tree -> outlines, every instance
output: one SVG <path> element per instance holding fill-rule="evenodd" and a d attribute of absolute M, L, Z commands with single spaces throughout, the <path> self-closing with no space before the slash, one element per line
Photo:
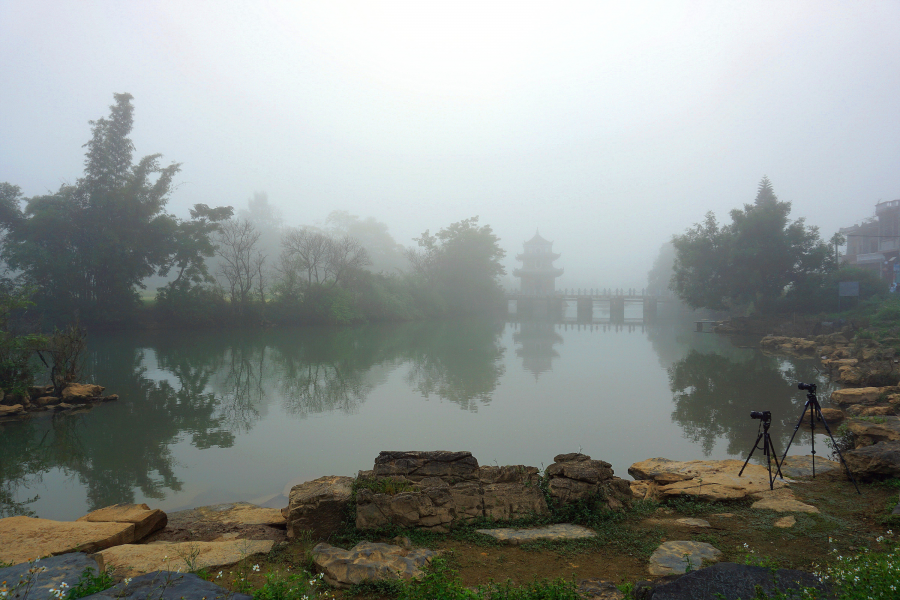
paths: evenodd
<path fill-rule="evenodd" d="M 65 319 L 78 312 L 84 321 L 102 322 L 122 321 L 137 307 L 142 280 L 155 273 L 165 274 L 173 267 L 179 270 L 176 286 L 204 279 L 203 258 L 211 253 L 208 238 L 214 227 L 209 224 L 225 217 L 230 208 L 212 209 L 197 204 L 192 212 L 192 222 L 184 222 L 164 211 L 180 164 L 161 166 L 159 154 L 150 155 L 133 164 L 133 143 L 129 137 L 133 126 L 132 95 L 124 93 L 116 95 L 108 117 L 90 122 L 92 135 L 86 145 L 84 175 L 73 185 L 64 185 L 55 193 L 29 198 L 23 212 L 18 210 L 17 201 L 9 202 L 9 188 L 0 189 L 0 221 L 11 225 L 3 251 L 9 265 L 22 271 L 26 282 L 37 290 L 36 301 L 44 311 Z"/>
<path fill-rule="evenodd" d="M 331 212 L 326 220 L 334 237 L 341 237 L 348 236 L 356 240 L 366 251 L 371 261 L 371 271 L 391 273 L 408 269 L 408 263 L 404 257 L 403 246 L 397 243 L 389 233 L 387 225 L 371 217 L 363 219 L 346 211 L 338 210 Z"/>
<path fill-rule="evenodd" d="M 245 316 L 252 299 L 251 296 L 254 286 L 260 276 L 265 258 L 256 248 L 260 235 L 251 222 L 245 219 L 232 219 L 222 224 L 218 232 L 216 254 L 221 260 L 219 272 L 227 283 L 232 307 L 241 317 Z M 260 296 L 264 297 L 263 291 Z"/>
<path fill-rule="evenodd" d="M 768 177 L 761 180 L 755 202 L 730 212 L 732 223 L 720 227 L 712 213 L 708 213 L 703 223 L 698 223 L 681 235 L 673 238 L 676 254 L 674 272 L 670 286 L 690 307 L 719 310 L 751 306 L 758 310 L 771 309 L 790 286 L 800 285 L 810 278 L 836 269 L 835 257 L 829 246 L 820 239 L 817 227 L 806 226 L 803 218 L 789 222 L 791 203 L 777 200 Z"/>
<path fill-rule="evenodd" d="M 498 280 L 506 271 L 500 262 L 506 253 L 499 245 L 499 240 L 489 225 L 479 226 L 477 216 L 450 225 L 433 235 L 426 231 L 416 240 L 420 249 L 409 248 L 406 255 L 416 274 L 422 278 L 428 285 L 435 286 L 446 300 L 448 309 L 452 312 L 466 313 L 480 311 L 494 306 L 502 293 Z"/>

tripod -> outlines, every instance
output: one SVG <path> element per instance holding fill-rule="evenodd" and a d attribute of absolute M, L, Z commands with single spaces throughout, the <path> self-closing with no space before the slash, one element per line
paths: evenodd
<path fill-rule="evenodd" d="M 768 468 L 770 486 L 770 490 L 774 489 L 774 481 L 777 476 L 783 478 L 775 449 L 769 433 L 769 429 L 771 424 L 771 411 L 758 412 L 754 411 L 751 414 L 751 418 L 758 418 L 761 422 L 757 438 L 738 476 L 741 476 L 754 452 L 759 448 L 759 443 L 762 438 L 763 444 L 762 449 L 765 455 Z M 772 474 L 771 463 L 773 458 L 776 465 L 776 474 Z"/>
<path fill-rule="evenodd" d="M 835 452 L 837 453 L 841 463 L 845 469 L 849 478 L 853 483 L 859 495 L 862 494 L 853 475 L 845 461 L 830 430 L 822 414 L 820 405 L 816 395 L 816 385 L 799 382 L 798 389 L 807 391 L 807 400 L 803 410 L 782 458 L 782 464 L 808 409 L 810 413 L 810 425 L 812 436 L 811 449 L 812 459 L 812 476 L 815 477 L 815 425 L 816 419 L 821 421 L 832 442 Z"/>

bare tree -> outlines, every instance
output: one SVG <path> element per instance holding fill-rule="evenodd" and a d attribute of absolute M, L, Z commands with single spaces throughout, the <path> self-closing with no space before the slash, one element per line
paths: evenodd
<path fill-rule="evenodd" d="M 218 272 L 226 281 L 233 309 L 243 316 L 250 303 L 254 283 L 259 274 L 266 256 L 256 253 L 260 260 L 259 265 L 254 259 L 254 249 L 261 235 L 247 219 L 233 219 L 222 223 L 217 239 L 216 253 L 222 260 Z"/>
<path fill-rule="evenodd" d="M 326 276 L 326 265 L 330 252 L 330 238 L 325 234 L 310 228 L 302 228 L 288 231 L 282 239 L 282 245 L 285 253 L 297 261 L 295 265 L 307 271 L 307 281 L 311 283 L 321 283 Z"/>
<path fill-rule="evenodd" d="M 371 264 L 369 254 L 356 239 L 346 235 L 339 238 L 333 238 L 329 240 L 329 251 L 326 264 L 326 274 L 331 278 L 331 288 L 348 278 L 350 274 Z"/>

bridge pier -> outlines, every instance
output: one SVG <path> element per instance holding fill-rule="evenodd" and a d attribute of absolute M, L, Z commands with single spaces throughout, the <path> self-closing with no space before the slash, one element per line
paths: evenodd
<path fill-rule="evenodd" d="M 593 297 L 577 297 L 577 320 L 580 322 L 591 322 L 593 318 Z"/>
<path fill-rule="evenodd" d="M 654 319 L 657 315 L 658 302 L 657 298 L 653 297 L 644 297 L 643 304 L 643 316 L 644 320 L 650 320 Z"/>
<path fill-rule="evenodd" d="M 612 323 L 624 323 L 625 317 L 625 300 L 624 296 L 615 296 L 610 299 L 610 319 Z"/>

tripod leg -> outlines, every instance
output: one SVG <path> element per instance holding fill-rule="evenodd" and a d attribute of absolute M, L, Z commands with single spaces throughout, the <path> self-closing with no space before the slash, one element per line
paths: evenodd
<path fill-rule="evenodd" d="M 815 457 L 816 453 L 815 448 L 815 423 L 816 413 L 815 408 L 816 404 L 815 403 L 810 406 L 810 418 L 811 440 L 812 469 L 812 477 L 815 478 Z"/>
<path fill-rule="evenodd" d="M 750 459 L 757 448 L 760 440 L 763 436 L 763 432 L 760 432 L 755 441 L 752 449 L 740 471 L 738 476 L 741 476 L 747 465 Z"/>
<path fill-rule="evenodd" d="M 781 466 L 777 458 L 777 454 L 770 436 L 767 436 L 767 442 L 769 445 L 772 454 L 775 460 L 777 476 L 783 479 L 784 477 L 781 471 Z"/>
<path fill-rule="evenodd" d="M 768 476 L 770 484 L 770 490 L 774 490 L 774 479 L 772 475 L 771 462 L 771 458 L 770 449 L 771 443 L 768 431 L 765 431 L 764 436 L 764 454 L 766 458 L 767 465 L 768 471 Z"/>
<path fill-rule="evenodd" d="M 808 400 L 805 405 L 800 417 L 794 429 L 794 432 L 786 447 L 784 454 L 782 457 L 781 461 L 782 465 L 784 461 L 795 436 L 801 424 L 806 413 L 807 407 L 809 409 L 810 401 Z"/>
<path fill-rule="evenodd" d="M 837 444 L 827 423 L 822 415 L 820 406 L 818 404 L 814 407 L 817 412 L 819 417 L 823 424 L 827 433 L 831 440 L 836 453 L 838 454 L 840 461 L 846 471 L 848 476 L 859 494 L 861 495 L 861 492 L 855 479 L 849 467 L 846 463 L 842 454 L 839 449 Z"/>

